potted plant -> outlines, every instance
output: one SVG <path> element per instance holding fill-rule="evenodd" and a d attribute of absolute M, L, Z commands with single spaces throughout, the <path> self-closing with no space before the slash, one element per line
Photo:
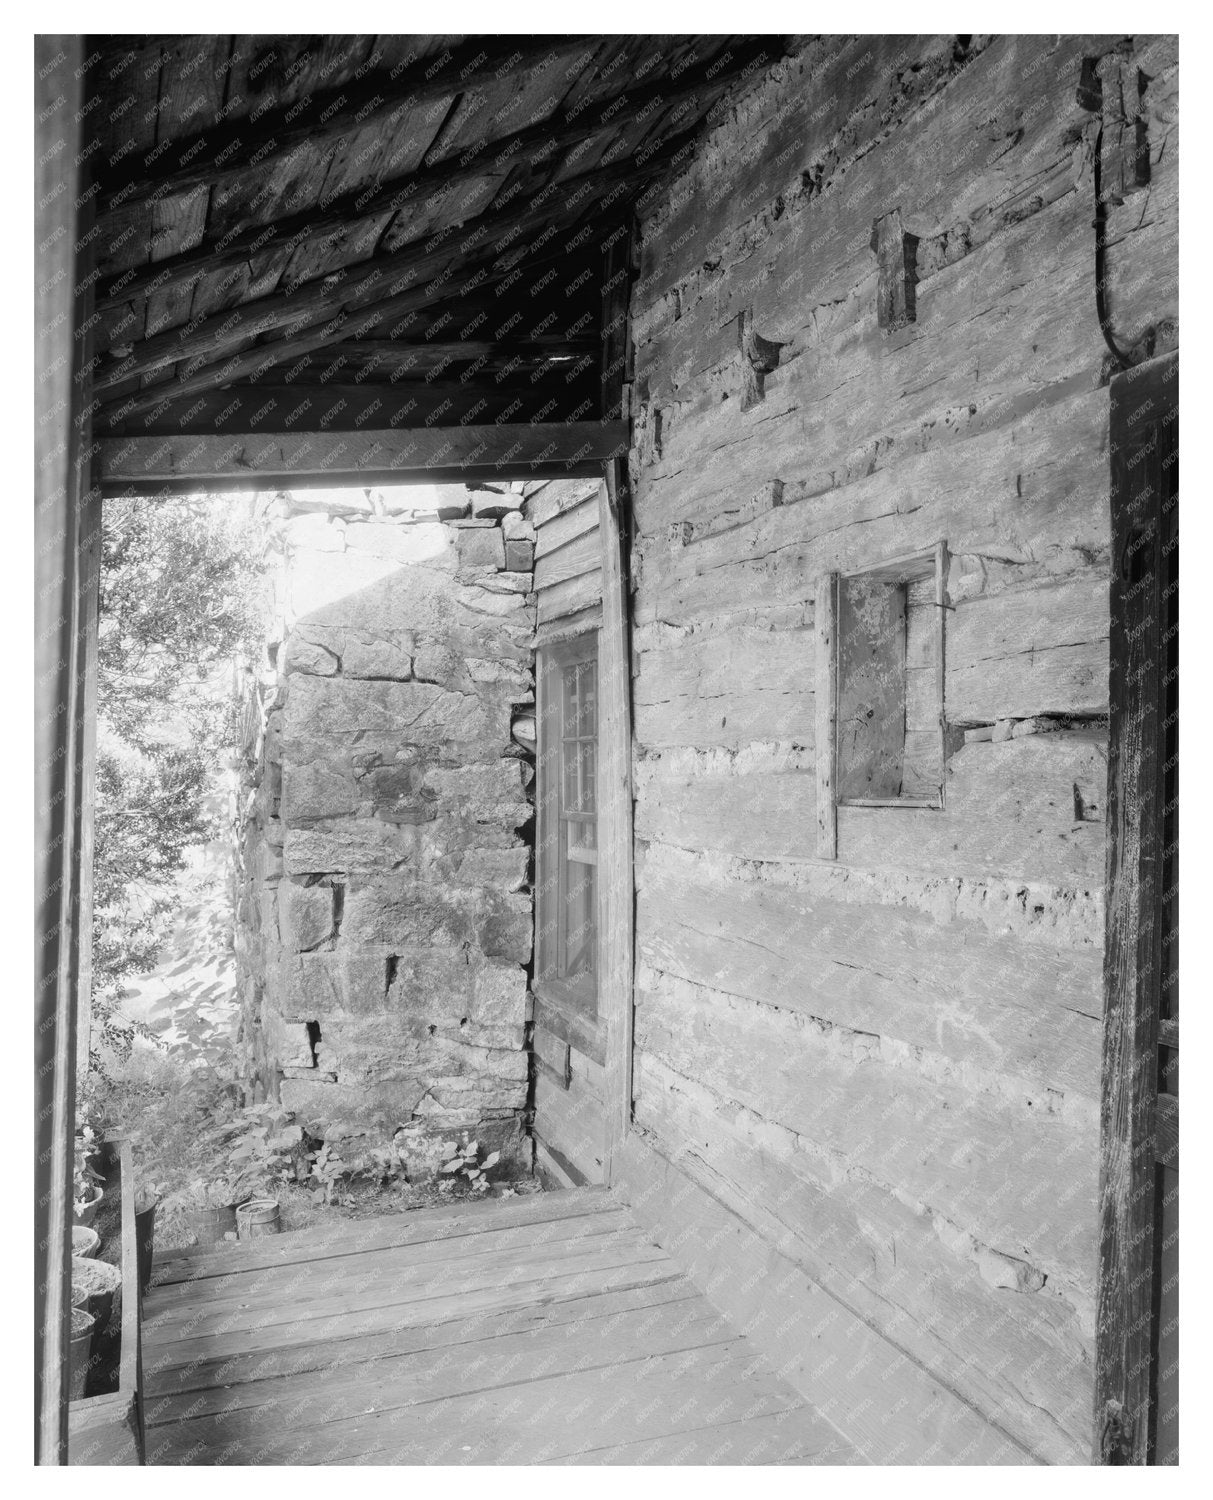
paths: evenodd
<path fill-rule="evenodd" d="M 96 1140 L 94 1130 L 87 1124 L 78 1129 L 75 1136 L 74 1153 L 73 1208 L 74 1220 L 77 1225 L 89 1226 L 95 1217 L 103 1196 L 103 1180 L 93 1166 L 90 1160 L 96 1153 Z"/>
<path fill-rule="evenodd" d="M 96 1255 L 100 1247 L 100 1237 L 96 1230 L 89 1226 L 76 1224 L 72 1227 L 72 1256 L 91 1257 Z"/>
<path fill-rule="evenodd" d="M 227 1238 L 237 1239 L 236 1206 L 250 1194 L 242 1190 L 239 1178 L 220 1176 L 210 1181 L 197 1179 L 183 1191 L 183 1219 L 198 1244 L 222 1244 Z"/>
<path fill-rule="evenodd" d="M 85 1311 L 94 1319 L 98 1335 L 103 1333 L 109 1320 L 114 1294 L 121 1285 L 121 1273 L 119 1268 L 107 1262 L 92 1258 L 72 1256 L 72 1305 Z"/>
<path fill-rule="evenodd" d="M 150 1283 L 153 1253 L 156 1210 L 163 1197 L 163 1184 L 138 1183 L 135 1192 L 135 1223 L 139 1287 L 141 1292 L 146 1292 Z"/>
<path fill-rule="evenodd" d="M 70 1360 L 69 1371 L 69 1399 L 78 1399 L 84 1395 L 86 1381 L 91 1364 L 91 1352 L 95 1318 L 83 1308 L 74 1306 L 71 1310 Z"/>

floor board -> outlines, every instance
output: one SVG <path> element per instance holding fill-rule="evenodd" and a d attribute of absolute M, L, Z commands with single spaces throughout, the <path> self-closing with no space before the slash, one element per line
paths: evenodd
<path fill-rule="evenodd" d="M 145 1301 L 144 1354 L 148 1463 L 161 1465 L 502 1464 L 829 1464 L 855 1461 L 832 1427 L 764 1362 L 611 1195 L 597 1188 L 410 1213 L 387 1219 L 164 1258 Z"/>

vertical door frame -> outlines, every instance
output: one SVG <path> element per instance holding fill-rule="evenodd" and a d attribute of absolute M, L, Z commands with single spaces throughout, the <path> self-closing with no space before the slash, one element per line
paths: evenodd
<path fill-rule="evenodd" d="M 630 602 L 630 497 L 627 451 L 605 463 L 599 498 L 599 527 L 602 575 L 602 618 L 599 643 L 599 826 L 600 935 L 599 1018 L 605 1025 L 605 1082 L 604 1180 L 609 1187 L 632 1120 L 634 964 L 634 907 Z M 631 445 L 631 390 L 633 350 L 630 334 L 630 294 L 638 237 L 630 213 L 605 238 L 602 318 L 601 418 L 629 420 L 628 451 Z"/>
<path fill-rule="evenodd" d="M 606 1029 L 604 1179 L 609 1187 L 614 1176 L 614 1165 L 631 1125 L 633 1020 L 633 814 L 631 772 L 630 658 L 627 587 L 622 565 L 621 495 L 625 492 L 619 473 L 620 461 L 613 461 L 600 491 L 600 530 L 602 538 L 602 621 L 599 638 L 599 908 L 600 916 L 598 998 L 599 1019 Z"/>
<path fill-rule="evenodd" d="M 1161 561 L 1161 468 L 1157 427 L 1178 410 L 1178 355 L 1173 353 L 1114 378 L 1110 394 L 1111 579 L 1110 592 L 1110 699 L 1101 1125 L 1100 1221 L 1093 1460 L 1102 1464 L 1143 1464 L 1147 1461 L 1153 1335 L 1152 1320 L 1158 1020 L 1158 994 L 1161 981 L 1162 773 L 1160 696 L 1164 691 L 1160 648 L 1163 620 Z"/>
<path fill-rule="evenodd" d="M 36 265 L 35 630 L 35 1219 L 34 1223 L 35 1463 L 54 1466 L 67 1463 L 71 1213 L 77 1049 L 82 1030 L 87 1043 L 91 884 L 93 744 L 101 502 L 91 485 L 91 284 L 88 233 L 93 217 L 88 171 L 79 157 L 81 102 L 92 86 L 81 63 L 89 39 L 74 35 L 42 35 L 35 38 L 35 138 L 38 260 Z"/>

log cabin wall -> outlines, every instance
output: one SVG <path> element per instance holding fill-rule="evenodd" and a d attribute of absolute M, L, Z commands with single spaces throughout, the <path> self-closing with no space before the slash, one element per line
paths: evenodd
<path fill-rule="evenodd" d="M 604 1181 L 606 1090 L 606 1036 L 603 1021 L 565 1003 L 533 976 L 534 1137 L 537 1166 L 541 1176 L 553 1186 L 573 1186 Z M 528 493 L 526 508 L 535 530 L 536 647 L 540 649 L 599 632 L 602 616 L 602 576 L 599 525 L 599 479 L 547 482 Z"/>
<path fill-rule="evenodd" d="M 624 1183 L 659 1232 L 787 1357 L 785 1369 L 874 1461 L 1087 1462 L 1091 1451 L 1097 1219 L 1109 586 L 1108 353 L 1096 313 L 1092 176 L 1097 134 L 1108 204 L 1108 317 L 1122 346 L 1160 353 L 1177 341 L 1176 42 L 1112 37 L 816 38 L 752 81 L 640 229 L 641 264 L 632 299 L 636 932 L 634 1119 Z M 818 742 L 818 580 L 933 550 L 944 542 L 943 806 L 838 806 L 834 858 L 819 855 L 819 779 L 833 749 Z"/>

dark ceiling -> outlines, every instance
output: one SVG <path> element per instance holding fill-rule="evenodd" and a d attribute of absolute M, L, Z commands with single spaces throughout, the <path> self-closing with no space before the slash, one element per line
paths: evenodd
<path fill-rule="evenodd" d="M 740 78 L 781 54 L 780 39 L 748 37 L 384 36 L 103 37 L 92 41 L 83 143 L 93 176 L 93 381 L 99 433 L 286 432 L 308 428 L 569 420 L 611 414 L 602 371 L 602 311 L 608 249 L 627 234 L 639 202 L 653 199 Z"/>

